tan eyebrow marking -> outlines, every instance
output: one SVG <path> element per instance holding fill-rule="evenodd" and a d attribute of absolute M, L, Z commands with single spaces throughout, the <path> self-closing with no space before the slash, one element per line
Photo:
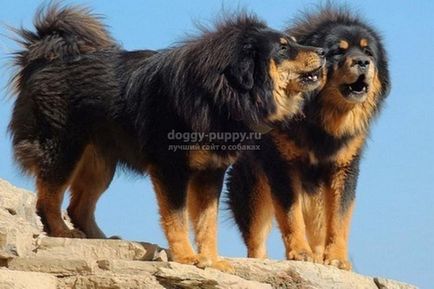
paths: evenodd
<path fill-rule="evenodd" d="M 349 43 L 345 40 L 340 40 L 339 44 L 339 48 L 343 49 L 345 50 L 349 48 Z"/>
<path fill-rule="evenodd" d="M 360 47 L 363 47 L 361 48 L 368 46 L 368 40 L 364 38 L 363 37 L 360 41 Z"/>
<path fill-rule="evenodd" d="M 288 40 L 284 38 L 280 38 L 280 43 L 283 44 L 288 44 Z"/>

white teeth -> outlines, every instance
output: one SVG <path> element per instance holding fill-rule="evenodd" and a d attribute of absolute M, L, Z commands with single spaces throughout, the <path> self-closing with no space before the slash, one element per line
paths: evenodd
<path fill-rule="evenodd" d="M 315 81 L 319 78 L 318 77 L 317 75 L 309 75 L 308 74 L 307 79 L 314 81 Z"/>

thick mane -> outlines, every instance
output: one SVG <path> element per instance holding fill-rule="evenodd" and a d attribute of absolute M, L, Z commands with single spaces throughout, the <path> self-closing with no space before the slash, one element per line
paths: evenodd
<path fill-rule="evenodd" d="M 265 22 L 259 19 L 256 15 L 245 12 L 240 13 L 224 14 L 216 20 L 214 26 L 215 28 L 211 30 L 206 28 L 204 31 L 201 27 L 200 30 L 205 34 L 214 32 L 219 33 L 224 33 L 236 29 L 243 30 L 247 28 L 260 29 L 264 29 L 268 27 Z"/>
<path fill-rule="evenodd" d="M 237 116 L 243 118 L 252 118 L 253 123 L 258 121 L 258 114 L 257 107 L 252 105 L 252 98 L 245 91 L 245 97 L 239 94 L 243 94 L 232 87 L 228 84 L 228 80 L 224 76 L 226 70 L 231 65 L 238 62 L 242 57 L 243 43 L 251 32 L 259 31 L 267 27 L 265 23 L 261 21 L 255 16 L 244 13 L 241 14 L 225 16 L 218 20 L 215 25 L 213 30 L 202 31 L 202 36 L 187 42 L 181 49 L 185 57 L 177 57 L 173 59 L 177 62 L 175 67 L 178 67 L 176 78 L 183 81 L 173 87 L 181 87 L 185 86 L 186 90 L 192 88 L 204 90 L 200 92 L 210 95 L 208 99 L 201 99 L 189 97 L 176 99 L 176 106 L 183 107 L 183 112 L 189 111 L 184 108 L 191 107 L 195 112 L 195 107 L 200 108 L 208 107 L 209 105 L 200 104 L 197 102 L 214 102 L 213 109 L 225 110 L 229 117 L 234 113 L 241 114 L 247 111 L 249 115 Z M 192 90 L 187 96 L 196 94 Z M 262 92 L 256 95 L 264 95 Z M 214 113 L 210 111 L 206 113 Z"/>
<path fill-rule="evenodd" d="M 317 6 L 313 10 L 301 12 L 299 16 L 294 18 L 292 26 L 288 27 L 287 33 L 296 38 L 299 43 L 306 45 L 322 46 L 324 41 L 323 37 L 330 34 L 330 31 L 337 26 L 344 26 L 363 29 L 367 33 L 374 38 L 378 49 L 377 62 L 378 76 L 381 83 L 381 87 L 379 93 L 379 99 L 373 109 L 373 116 L 377 115 L 381 108 L 385 97 L 390 93 L 390 83 L 388 67 L 388 58 L 382 42 L 382 37 L 369 22 L 361 17 L 358 12 L 344 5 L 335 5 L 329 2 L 327 4 Z M 371 117 L 365 121 L 370 121 L 374 118 Z"/>
<path fill-rule="evenodd" d="M 128 81 L 135 87 L 127 94 L 136 95 L 142 84 L 149 85 L 149 83 L 158 79 L 163 82 L 162 86 L 167 90 L 167 94 L 172 96 L 169 101 L 176 112 L 180 115 L 197 130 L 205 130 L 211 126 L 216 114 L 226 115 L 228 120 L 235 112 L 239 118 L 250 119 L 257 122 L 260 117 L 260 109 L 251 96 L 253 92 L 240 92 L 232 87 L 225 76 L 225 72 L 231 65 L 240 61 L 243 48 L 243 44 L 250 34 L 267 28 L 266 24 L 255 17 L 246 13 L 221 17 L 212 27 L 214 28 L 200 27 L 201 34 L 181 42 L 169 49 L 163 51 L 144 62 L 140 73 L 136 74 L 137 78 Z M 256 97 L 264 97 L 265 93 L 255 93 Z M 223 123 L 225 119 L 219 119 L 218 123 Z M 270 103 L 266 100 L 257 103 Z M 139 77 L 143 81 L 137 81 Z"/>
<path fill-rule="evenodd" d="M 338 24 L 351 26 L 352 25 L 360 26 L 366 29 L 377 37 L 378 37 L 377 33 L 370 27 L 364 19 L 347 6 L 343 5 L 334 5 L 330 3 L 323 5 L 319 5 L 314 9 L 303 11 L 298 16 L 293 19 L 292 24 L 287 30 L 290 35 L 295 37 L 298 41 L 302 42 L 306 39 L 311 37 L 313 34 L 326 30 L 330 27 Z"/>

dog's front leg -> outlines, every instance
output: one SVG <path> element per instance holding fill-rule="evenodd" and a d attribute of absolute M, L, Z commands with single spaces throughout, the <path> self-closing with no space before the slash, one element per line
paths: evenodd
<path fill-rule="evenodd" d="M 302 209 L 302 191 L 300 178 L 294 171 L 290 171 L 289 174 L 290 178 L 286 180 L 284 179 L 270 178 L 272 190 L 274 209 L 276 217 L 282 236 L 286 251 L 286 258 L 289 260 L 312 261 L 314 260 L 312 251 L 306 239 L 306 232 L 304 219 Z"/>
<path fill-rule="evenodd" d="M 189 240 L 189 231 L 186 204 L 186 194 L 189 175 L 186 169 L 176 169 L 172 166 L 160 166 L 152 166 L 149 171 L 157 198 L 161 220 L 161 224 L 167 239 L 172 256 L 174 261 L 185 264 L 198 265 L 202 263 L 200 259 L 193 249 Z"/>
<path fill-rule="evenodd" d="M 358 172 L 358 156 L 347 165 L 339 165 L 333 173 L 329 185 L 326 189 L 326 218 L 327 228 L 326 243 L 324 257 L 324 264 L 332 265 L 344 270 L 351 270 L 352 266 L 348 258 L 348 243 L 351 219 L 355 196 L 355 192 Z"/>
<path fill-rule="evenodd" d="M 217 245 L 217 227 L 218 217 L 219 199 L 222 187 L 225 169 L 204 170 L 195 171 L 190 178 L 188 188 L 188 207 L 190 220 L 192 221 L 197 249 L 201 260 L 207 263 L 203 266 L 210 266 L 223 271 L 233 271 L 232 267 L 228 262 L 219 259 Z"/>

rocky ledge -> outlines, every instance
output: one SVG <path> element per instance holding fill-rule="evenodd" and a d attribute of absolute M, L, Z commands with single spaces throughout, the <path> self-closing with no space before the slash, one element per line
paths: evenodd
<path fill-rule="evenodd" d="M 218 288 L 289 288 L 317 289 L 340 288 L 359 289 L 408 289 L 417 287 L 394 281 L 381 278 L 364 276 L 327 266 L 304 262 L 246 259 L 227 259 L 235 266 L 235 274 L 228 274 L 212 269 L 199 269 L 193 266 L 169 262 L 166 250 L 154 244 L 119 240 L 97 240 L 54 238 L 47 237 L 42 232 L 42 226 L 34 210 L 35 197 L 33 193 L 17 188 L 0 178 L 0 289 L 93 289 L 99 288 L 110 289 L 157 288 L 201 288 L 205 289 Z"/>

